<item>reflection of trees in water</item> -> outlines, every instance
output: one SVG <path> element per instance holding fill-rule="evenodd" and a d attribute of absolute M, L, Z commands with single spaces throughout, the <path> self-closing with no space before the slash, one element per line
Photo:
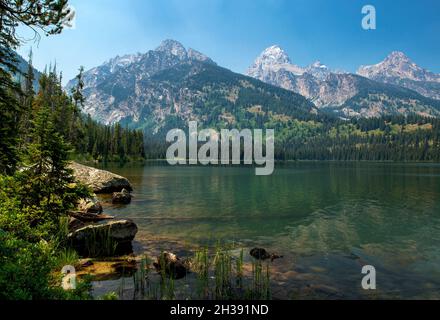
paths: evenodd
<path fill-rule="evenodd" d="M 394 251 L 409 249 L 407 239 L 417 242 L 417 250 L 424 250 L 438 235 L 433 233 L 440 222 L 433 214 L 440 209 L 438 190 L 440 186 L 439 167 L 434 165 L 421 165 L 381 163 L 358 163 L 306 162 L 278 165 L 273 176 L 257 177 L 251 167 L 171 167 L 163 166 L 129 167 L 114 171 L 123 175 L 127 173 L 135 188 L 135 202 L 122 210 L 136 217 L 141 228 L 161 234 L 199 240 L 210 238 L 241 239 L 259 239 L 264 238 L 285 239 L 286 247 L 299 252 L 313 251 L 324 252 L 335 250 L 350 252 L 351 248 L 378 244 L 403 247 Z"/>

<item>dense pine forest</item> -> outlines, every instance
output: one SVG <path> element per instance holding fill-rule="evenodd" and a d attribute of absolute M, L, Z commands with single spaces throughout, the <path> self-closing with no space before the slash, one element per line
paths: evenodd
<path fill-rule="evenodd" d="M 339 120 L 316 127 L 314 132 L 306 137 L 297 136 L 281 141 L 276 149 L 277 159 L 306 160 L 373 161 L 419 161 L 440 162 L 440 119 L 412 115 L 406 116 L 396 115 L 378 118 L 366 119 Z"/>
<path fill-rule="evenodd" d="M 24 110 L 28 110 L 31 114 L 36 114 L 43 108 L 48 106 L 52 117 L 52 121 L 56 130 L 72 148 L 73 156 L 101 161 L 125 161 L 131 159 L 140 159 L 144 157 L 144 145 L 142 132 L 121 127 L 121 125 L 107 126 L 100 124 L 81 112 L 84 99 L 82 92 L 83 83 L 82 78 L 83 68 L 81 67 L 77 76 L 77 86 L 69 93 L 64 91 L 61 83 L 63 75 L 57 75 L 56 66 L 43 73 L 39 78 L 38 92 L 34 94 L 32 84 L 34 79 L 31 55 L 28 63 L 29 67 L 22 83 L 22 90 L 21 100 Z M 20 141 L 31 141 L 32 118 L 22 118 Z"/>
<path fill-rule="evenodd" d="M 269 117 L 251 114 L 235 128 L 262 128 L 275 129 L 275 160 L 307 160 L 356 161 L 417 161 L 440 162 L 440 119 L 412 114 L 407 116 L 399 115 L 392 115 L 379 118 L 365 118 L 345 120 L 329 115 L 322 115 L 318 118 L 311 115 L 306 119 L 289 119 L 282 121 L 275 121 Z M 168 145 L 165 141 L 165 130 L 154 136 L 145 134 L 146 146 L 146 157 L 150 159 L 164 159 Z M 214 124 L 213 127 L 219 130 L 225 127 Z M 180 127 L 185 127 L 185 123 L 179 123 Z"/>

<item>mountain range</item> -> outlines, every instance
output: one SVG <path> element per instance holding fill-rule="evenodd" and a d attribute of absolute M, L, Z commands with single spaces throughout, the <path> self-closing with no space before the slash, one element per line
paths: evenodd
<path fill-rule="evenodd" d="M 436 74 L 420 67 L 401 52 L 392 52 L 385 60 L 375 65 L 369 66 L 363 66 L 358 69 L 357 74 L 376 81 L 398 85 L 415 91 L 424 96 L 435 99 L 440 100 L 440 74 Z"/>
<path fill-rule="evenodd" d="M 117 122 L 134 127 L 156 132 L 189 120 L 197 120 L 206 125 L 213 125 L 218 127 L 254 125 L 262 121 L 267 122 L 290 119 L 314 120 L 322 114 L 330 114 L 345 118 L 352 117 L 373 117 L 392 114 L 416 114 L 436 117 L 440 115 L 440 76 L 419 67 L 402 53 L 394 52 L 378 65 L 361 67 L 356 74 L 334 70 L 318 61 L 304 68 L 294 64 L 284 50 L 278 46 L 273 46 L 263 51 L 244 75 L 233 72 L 219 66 L 207 56 L 191 48 L 187 49 L 175 40 L 164 40 L 156 50 L 130 55 L 118 56 L 84 73 L 84 94 L 86 98 L 84 112 L 103 123 L 110 124 Z M 75 85 L 75 80 L 70 80 L 66 87 L 68 91 Z"/>
<path fill-rule="evenodd" d="M 230 126 L 256 120 L 261 113 L 273 118 L 282 117 L 308 118 L 316 112 L 316 108 L 310 101 L 298 94 L 231 71 L 219 66 L 208 57 L 193 49 L 187 49 L 177 41 L 165 40 L 159 47 L 144 54 L 127 55 L 113 59 L 84 73 L 84 94 L 86 98 L 84 112 L 103 123 L 110 124 L 117 122 L 154 133 L 190 120 L 219 127 Z M 76 81 L 72 80 L 65 86 L 69 92 Z"/>
<path fill-rule="evenodd" d="M 393 52 L 382 62 L 373 66 L 362 66 L 356 74 L 332 70 L 327 66 L 318 61 L 307 67 L 302 67 L 292 63 L 286 52 L 280 46 L 271 46 L 262 52 L 245 74 L 260 80 L 298 93 L 309 99 L 318 109 L 328 109 L 348 117 L 375 117 L 387 114 L 413 112 L 421 115 L 432 116 L 439 116 L 439 103 L 433 99 L 440 99 L 440 76 L 419 67 L 401 52 Z"/>

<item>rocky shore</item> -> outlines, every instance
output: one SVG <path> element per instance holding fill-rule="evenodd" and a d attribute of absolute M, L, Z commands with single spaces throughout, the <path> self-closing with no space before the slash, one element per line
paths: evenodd
<path fill-rule="evenodd" d="M 81 199 L 78 204 L 76 211 L 70 212 L 69 229 L 68 238 L 71 242 L 72 247 L 83 257 L 106 256 L 120 255 L 130 253 L 132 249 L 131 243 L 137 233 L 138 229 L 135 223 L 128 219 L 118 219 L 103 212 L 103 207 L 96 194 L 112 194 L 113 198 L 112 202 L 120 204 L 129 204 L 131 200 L 131 195 L 130 193 L 133 189 L 128 179 L 104 170 L 101 170 L 72 162 L 69 166 L 76 180 L 92 189 L 95 194 L 91 198 Z"/>

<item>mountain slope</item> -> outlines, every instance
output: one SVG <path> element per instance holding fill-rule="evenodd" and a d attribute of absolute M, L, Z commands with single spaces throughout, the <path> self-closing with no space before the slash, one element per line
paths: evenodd
<path fill-rule="evenodd" d="M 267 121 L 274 117 L 291 117 L 304 119 L 314 117 L 315 108 L 310 102 L 298 94 L 269 85 L 249 77 L 234 73 L 218 66 L 206 56 L 192 49 L 186 50 L 178 41 L 166 40 L 157 49 L 141 54 L 118 57 L 96 68 L 90 70 L 84 73 L 86 102 L 84 111 L 96 119 L 107 124 L 118 122 L 137 128 L 143 128 L 149 132 L 157 132 L 186 122 L 190 119 L 199 121 L 203 124 L 220 127 L 249 124 L 249 121 Z M 74 85 L 76 81 L 70 81 L 67 90 Z"/>
<path fill-rule="evenodd" d="M 440 117 L 440 101 L 431 99 L 423 96 L 413 91 L 400 86 L 373 81 L 359 76 L 357 76 L 357 81 L 356 86 L 358 91 L 356 95 L 344 102 L 343 105 L 335 108 L 336 111 L 350 117 L 375 117 L 378 115 L 396 115 L 400 114 L 407 115 L 411 113 L 417 114 L 421 116 L 432 117 L 430 116 Z"/>
<path fill-rule="evenodd" d="M 29 66 L 28 61 L 25 60 L 22 56 L 15 52 L 14 51 L 15 56 L 17 72 L 13 74 L 13 78 L 18 82 L 23 83 L 24 81 L 25 76 L 28 71 Z M 39 84 L 39 80 L 41 76 L 40 72 L 34 68 L 32 68 L 33 70 L 34 75 L 34 79 L 33 83 L 34 91 L 38 91 Z"/>
<path fill-rule="evenodd" d="M 396 87 L 399 83 L 384 84 L 354 74 L 332 71 L 326 66 L 318 62 L 304 68 L 293 64 L 287 54 L 277 45 L 264 50 L 247 72 L 249 76 L 300 94 L 309 99 L 319 108 L 329 108 L 345 116 L 375 117 L 388 114 L 407 114 L 413 112 L 422 115 L 439 116 L 440 112 L 436 101 L 429 99 L 414 91 L 407 89 Z"/>
<path fill-rule="evenodd" d="M 416 91 L 422 95 L 431 98 L 440 100 L 440 74 L 436 74 L 420 67 L 412 61 L 403 53 L 395 51 L 385 58 L 385 60 L 375 65 L 367 66 L 361 66 L 357 72 L 360 75 L 370 79 L 385 83 L 395 84 Z"/>

